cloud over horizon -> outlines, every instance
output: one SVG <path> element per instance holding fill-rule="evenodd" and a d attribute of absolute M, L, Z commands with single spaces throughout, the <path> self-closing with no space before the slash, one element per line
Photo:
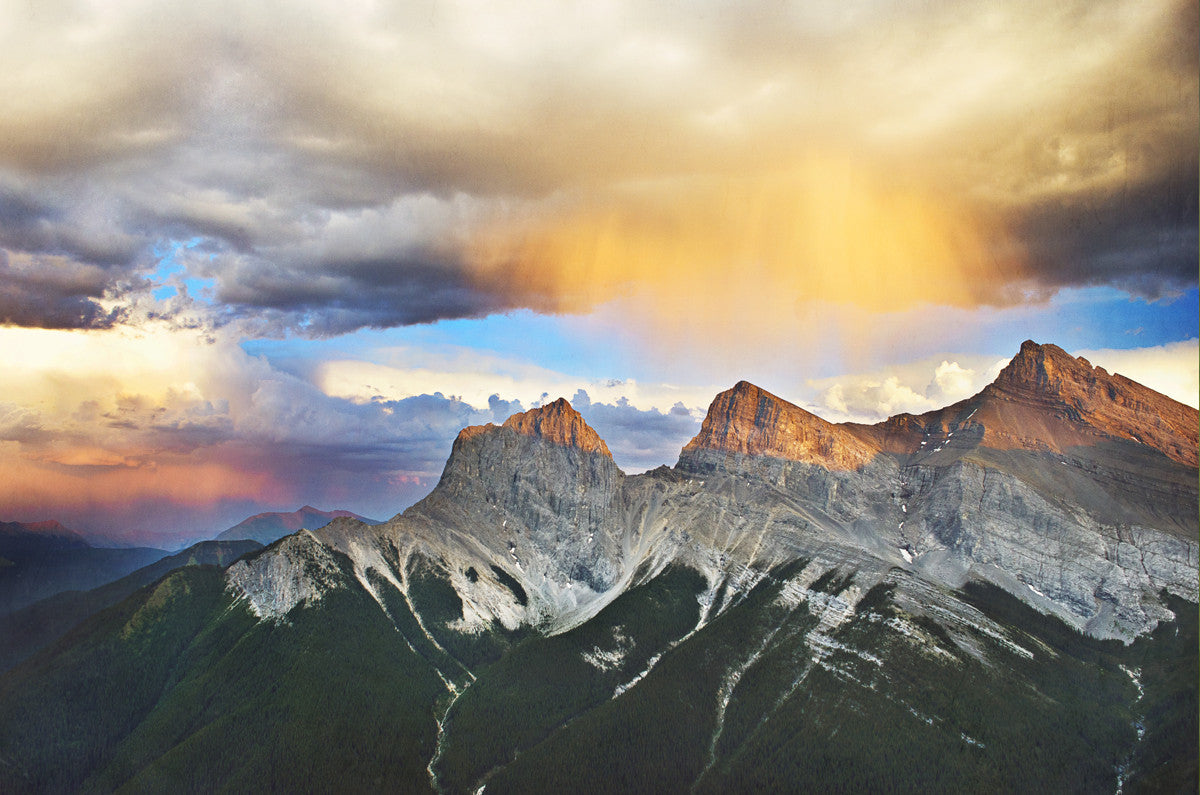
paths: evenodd
<path fill-rule="evenodd" d="M 356 400 L 327 394 L 307 380 L 274 367 L 264 358 L 249 356 L 225 333 L 204 340 L 205 332 L 181 330 L 160 322 L 135 333 L 125 329 L 87 333 L 33 329 L 0 329 L 9 386 L 0 402 L 0 502 L 9 518 L 31 520 L 49 517 L 117 539 L 170 541 L 206 536 L 264 506 L 280 510 L 311 501 L 386 519 L 426 494 L 437 482 L 455 436 L 465 426 L 501 422 L 526 407 L 511 393 L 490 395 L 479 405 L 419 387 L 413 393 Z M 592 400 L 584 389 L 568 395 L 609 443 L 619 464 L 632 472 L 672 461 L 698 427 L 697 413 L 678 404 L 663 411 L 638 408 L 622 395 L 607 403 Z M 530 401 L 529 406 L 558 397 L 545 391 Z"/>

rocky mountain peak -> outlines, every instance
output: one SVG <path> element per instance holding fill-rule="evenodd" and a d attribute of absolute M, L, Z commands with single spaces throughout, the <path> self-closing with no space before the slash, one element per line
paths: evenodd
<path fill-rule="evenodd" d="M 711 405 L 698 435 L 685 446 L 681 460 L 705 450 L 754 456 L 764 456 L 813 463 L 832 469 L 856 469 L 870 461 L 878 451 L 843 427 L 835 425 L 746 381 L 741 381 L 731 389 L 719 394 Z"/>
<path fill-rule="evenodd" d="M 378 524 L 379 522 L 343 509 L 325 511 L 306 504 L 298 510 L 290 512 L 264 512 L 250 517 L 219 534 L 215 539 L 223 541 L 250 539 L 265 545 L 303 528 L 317 529 L 336 519 L 349 518 L 369 524 Z"/>
<path fill-rule="evenodd" d="M 90 546 L 82 534 L 63 525 L 55 519 L 30 522 L 8 522 L 0 521 L 0 539 L 6 538 L 10 539 L 27 538 L 39 543 L 44 542 L 50 542 L 62 548 L 78 548 Z"/>
<path fill-rule="evenodd" d="M 566 399 L 560 398 L 550 403 L 510 417 L 501 426 L 529 436 L 534 436 L 559 445 L 577 448 L 587 452 L 599 452 L 611 459 L 611 454 L 606 444 Z"/>
<path fill-rule="evenodd" d="M 419 525 L 429 523 L 468 541 L 474 555 L 482 551 L 490 559 L 476 571 L 507 571 L 520 582 L 530 611 L 560 615 L 611 589 L 620 576 L 621 540 L 613 531 L 613 499 L 624 477 L 603 440 L 564 399 L 509 417 L 501 427 L 493 424 L 465 428 L 457 438 L 438 484 L 427 497 L 407 510 L 402 518 Z"/>
<path fill-rule="evenodd" d="M 1198 414 L 1196 410 L 1119 374 L 1111 374 L 1082 357 L 1073 357 L 1058 346 L 1025 341 L 1018 353 L 984 392 L 985 397 L 1016 406 L 1036 407 L 1089 434 L 1099 434 L 1137 442 L 1157 449 L 1176 461 L 1196 467 L 1198 455 Z M 1035 425 L 1015 408 L 1006 422 L 992 424 L 985 439 L 998 443 L 1017 441 Z M 1054 433 L 1042 432 L 1038 445 L 1053 441 Z M 1072 443 L 1087 443 L 1086 439 L 1080 438 Z"/>
<path fill-rule="evenodd" d="M 73 530 L 69 529 L 56 520 L 44 520 L 32 522 L 21 523 L 27 529 L 33 532 L 41 533 L 51 535 L 62 535 L 79 536 L 80 534 Z"/>
<path fill-rule="evenodd" d="M 1039 344 L 1031 340 L 1025 340 L 1018 353 L 1000 373 L 995 383 L 1006 388 L 1020 390 L 1036 390 L 1045 394 L 1058 395 L 1071 391 L 1073 387 L 1085 386 L 1095 381 L 1097 377 L 1109 375 L 1101 368 L 1094 368 L 1086 359 L 1073 357 L 1061 348 L 1052 344 Z"/>

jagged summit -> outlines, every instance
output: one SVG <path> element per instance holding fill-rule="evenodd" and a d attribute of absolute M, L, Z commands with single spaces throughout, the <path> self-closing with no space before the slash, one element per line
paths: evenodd
<path fill-rule="evenodd" d="M 842 426 L 835 425 L 746 381 L 741 381 L 731 389 L 719 394 L 711 405 L 698 435 L 685 446 L 681 458 L 681 462 L 705 450 L 753 456 L 764 456 L 815 463 L 834 469 L 857 469 L 871 460 L 878 451 Z"/>
<path fill-rule="evenodd" d="M 1027 341 L 998 377 L 978 394 L 954 404 L 919 415 L 900 414 L 874 425 L 845 424 L 859 437 L 890 453 L 926 457 L 940 452 L 943 460 L 957 457 L 976 447 L 1004 450 L 1047 451 L 1079 457 L 1087 448 L 1104 457 L 1098 446 L 1116 440 L 1138 443 L 1187 466 L 1197 467 L 1198 411 L 1119 374 L 1112 374 L 1080 357 L 1073 357 L 1058 346 Z"/>
<path fill-rule="evenodd" d="M 1035 390 L 1049 394 L 1060 394 L 1064 387 L 1072 383 L 1085 382 L 1093 378 L 1094 370 L 1106 374 L 1102 368 L 1094 368 L 1086 359 L 1073 357 L 1060 347 L 1052 344 L 1040 344 L 1029 339 L 1022 343 L 1019 351 L 999 374 L 995 382 L 998 386 L 1021 390 Z"/>
<path fill-rule="evenodd" d="M 1170 458 L 1195 468 L 1198 456 L 1198 411 L 1121 375 L 1094 366 L 1083 357 L 1073 357 L 1058 346 L 1025 341 L 1018 354 L 979 396 L 992 405 L 983 418 L 985 444 L 1020 447 L 1092 443 L 1098 435 L 1130 440 L 1159 450 Z M 1038 411 L 1044 418 L 1035 423 L 1029 412 Z"/>
<path fill-rule="evenodd" d="M 501 426 L 523 435 L 536 437 L 561 446 L 575 448 L 587 452 L 600 453 L 611 459 L 611 454 L 606 444 L 566 399 L 561 397 L 552 402 L 509 417 Z M 496 429 L 496 425 L 490 423 L 486 425 L 465 427 L 458 436 L 460 443 Z"/>
<path fill-rule="evenodd" d="M 502 426 L 526 435 L 537 436 L 554 443 L 578 448 L 588 452 L 599 452 L 611 458 L 611 454 L 606 444 L 566 399 L 561 397 L 551 403 L 509 417 Z"/>

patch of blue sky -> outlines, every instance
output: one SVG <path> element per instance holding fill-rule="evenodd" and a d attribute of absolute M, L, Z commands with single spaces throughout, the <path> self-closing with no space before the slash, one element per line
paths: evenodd
<path fill-rule="evenodd" d="M 431 324 L 382 330 L 365 329 L 331 339 L 247 339 L 241 345 L 248 354 L 265 357 L 280 368 L 300 375 L 322 361 L 347 358 L 388 364 L 388 347 L 416 348 L 436 357 L 443 350 L 451 370 L 464 349 L 589 379 L 632 379 L 647 382 L 732 384 L 742 377 L 768 386 L 837 375 L 943 354 L 1013 355 L 1024 339 L 1056 344 L 1067 350 L 1148 347 L 1197 337 L 1200 295 L 1194 287 L 1172 298 L 1148 301 L 1109 286 L 1063 289 L 1047 301 L 1008 307 L 955 308 L 934 306 L 894 313 L 856 313 L 858 349 L 850 353 L 850 341 L 840 339 L 834 313 L 830 315 L 828 339 L 804 339 L 776 349 L 748 349 L 733 361 L 714 359 L 697 350 L 665 361 L 635 335 L 600 333 L 587 316 L 543 315 L 524 310 L 474 319 L 447 320 Z"/>
<path fill-rule="evenodd" d="M 1121 349 L 1149 347 L 1196 337 L 1200 320 L 1200 290 L 1190 288 L 1177 295 L 1151 301 L 1136 297 L 1112 287 L 1092 287 L 1060 291 L 1050 302 L 1050 310 L 1043 321 L 1057 344 L 1067 349 L 1099 347 Z"/>
<path fill-rule="evenodd" d="M 862 322 L 873 326 L 865 335 L 872 350 L 866 351 L 859 367 L 873 367 L 944 353 L 972 353 L 1002 357 L 1013 355 L 1025 339 L 1055 344 L 1067 350 L 1108 348 L 1119 349 L 1150 347 L 1197 337 L 1200 296 L 1194 287 L 1173 297 L 1150 301 L 1108 286 L 1062 289 L 1048 300 L 1008 307 L 980 307 L 976 308 L 930 307 L 863 318 Z"/>
<path fill-rule="evenodd" d="M 197 247 L 205 240 L 200 237 L 195 237 L 185 240 L 167 240 L 155 246 L 153 252 L 158 261 L 155 270 L 150 275 L 151 280 L 158 285 L 151 291 L 154 299 L 165 300 L 179 295 L 179 287 L 183 285 L 190 297 L 208 303 L 212 303 L 211 288 L 214 283 L 212 279 L 186 275 L 188 271 L 186 264 L 180 261 L 181 254 Z"/>
<path fill-rule="evenodd" d="M 242 349 L 252 355 L 260 355 L 277 364 L 303 370 L 298 360 L 343 358 L 379 361 L 380 352 L 395 346 L 450 351 L 463 349 L 513 359 L 564 374 L 598 378 L 627 378 L 630 365 L 626 352 L 618 346 L 596 339 L 587 331 L 584 319 L 575 316 L 541 315 L 525 309 L 476 319 L 456 319 L 421 325 L 388 329 L 363 329 L 331 339 L 310 339 L 295 337 L 283 339 L 249 339 L 242 342 Z"/>

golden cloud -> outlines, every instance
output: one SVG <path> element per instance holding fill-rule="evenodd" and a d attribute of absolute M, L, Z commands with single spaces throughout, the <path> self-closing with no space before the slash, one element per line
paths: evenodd
<path fill-rule="evenodd" d="M 923 304 L 962 306 L 1009 303 L 1023 296 L 1012 289 L 1026 277 L 1025 262 L 1007 241 L 1000 219 L 953 197 L 908 185 L 899 187 L 846 155 L 812 154 L 787 169 L 743 176 L 719 176 L 631 185 L 523 218 L 500 218 L 469 243 L 467 255 L 479 287 L 555 312 L 580 312 L 623 296 L 645 300 L 645 318 L 659 334 L 690 333 L 697 328 L 735 326 L 742 339 L 762 339 L 783 325 L 793 327 L 813 303 L 844 305 L 875 311 L 899 311 Z"/>

